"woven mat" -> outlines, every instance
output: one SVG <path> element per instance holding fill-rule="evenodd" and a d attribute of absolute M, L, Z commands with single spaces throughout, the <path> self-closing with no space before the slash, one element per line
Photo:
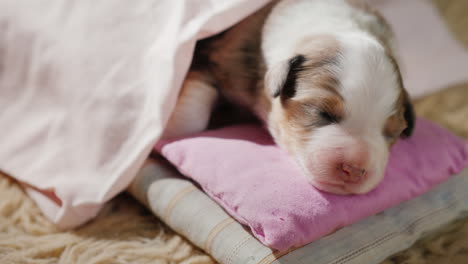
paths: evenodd
<path fill-rule="evenodd" d="M 39 210 L 12 179 L 0 174 L 0 264 L 17 263 L 38 263 L 42 264 L 63 263 L 67 264 L 76 263 L 135 263 L 170 264 L 174 263 L 189 264 L 204 264 L 215 263 L 211 258 L 197 249 L 183 238 L 176 234 L 129 196 L 125 194 L 120 195 L 108 203 L 96 219 L 77 230 L 65 232 L 58 230 L 44 217 Z M 468 264 L 468 219 L 462 219 L 438 230 L 417 243 L 411 248 L 388 259 L 384 264 L 438 264 L 442 263 L 461 264 Z M 461 136 L 468 138 L 468 83 L 456 86 L 416 102 L 416 112 L 448 128 Z M 468 47 L 468 15 L 468 0 L 433 0 L 457 37 Z"/>

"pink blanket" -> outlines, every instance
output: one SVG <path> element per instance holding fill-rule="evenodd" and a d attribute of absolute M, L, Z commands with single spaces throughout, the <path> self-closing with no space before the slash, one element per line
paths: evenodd
<path fill-rule="evenodd" d="M 237 126 L 206 132 L 187 138 L 158 143 L 157 149 L 185 175 L 199 183 L 205 192 L 235 218 L 249 227 L 254 236 L 267 246 L 280 250 L 301 246 L 311 242 L 339 228 L 350 224 L 426 192 L 437 184 L 468 166 L 468 143 L 450 133 L 446 130 L 423 119 L 418 119 L 412 138 L 400 141 L 393 148 L 384 180 L 376 189 L 365 195 L 347 196 L 335 195 L 319 191 L 312 186 L 298 169 L 293 159 L 275 146 L 267 132 L 256 126 Z"/>

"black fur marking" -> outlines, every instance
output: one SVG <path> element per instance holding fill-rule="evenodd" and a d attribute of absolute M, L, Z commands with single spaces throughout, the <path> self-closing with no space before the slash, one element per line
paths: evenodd
<path fill-rule="evenodd" d="M 281 96 L 281 99 L 284 100 L 291 98 L 295 95 L 296 91 L 296 83 L 298 76 L 299 73 L 305 68 L 301 67 L 306 60 L 305 56 L 301 55 L 299 55 L 294 57 L 289 61 L 289 70 L 286 78 L 284 83 L 282 87 L 280 87 L 274 95 L 274 97 Z"/>
<path fill-rule="evenodd" d="M 405 107 L 404 116 L 405 119 L 407 123 L 407 128 L 403 130 L 402 135 L 403 138 L 406 138 L 411 136 L 413 132 L 415 124 L 415 115 L 414 110 L 412 104 L 408 101 L 406 101 L 404 107 Z"/>

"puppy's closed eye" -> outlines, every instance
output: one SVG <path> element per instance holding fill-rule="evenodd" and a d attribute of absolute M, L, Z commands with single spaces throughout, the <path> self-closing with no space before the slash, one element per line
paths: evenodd
<path fill-rule="evenodd" d="M 321 111 L 319 111 L 319 116 L 322 122 L 326 124 L 323 125 L 327 125 L 333 123 L 339 123 L 340 119 L 338 116 L 330 112 L 323 110 Z"/>
<path fill-rule="evenodd" d="M 336 114 L 326 110 L 321 109 L 323 110 L 317 108 L 312 111 L 313 112 L 312 117 L 312 121 L 309 122 L 308 127 L 311 128 L 316 128 L 326 126 L 334 123 L 338 123 L 341 121 L 341 117 L 337 116 Z"/>

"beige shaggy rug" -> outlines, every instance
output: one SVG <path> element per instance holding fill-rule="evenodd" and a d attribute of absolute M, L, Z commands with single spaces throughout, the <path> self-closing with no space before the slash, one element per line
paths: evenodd
<path fill-rule="evenodd" d="M 183 238 L 172 231 L 157 218 L 126 194 L 122 194 L 109 202 L 96 219 L 76 230 L 64 232 L 58 230 L 44 217 L 36 206 L 25 194 L 16 182 L 0 173 L 0 264 L 21 263 L 47 264 L 57 263 L 72 264 L 76 263 L 91 264 L 137 263 L 168 264 L 176 263 L 187 264 L 202 264 L 215 263 L 211 258 L 193 246 Z M 388 259 L 384 264 L 468 264 L 468 219 L 462 219 L 443 228 L 418 242 L 411 248 Z M 462 136 L 468 138 L 468 82 L 416 102 L 416 112 L 441 124 Z M 446 20 L 459 39 L 468 45 L 468 2 L 464 0 L 434 0 Z"/>

